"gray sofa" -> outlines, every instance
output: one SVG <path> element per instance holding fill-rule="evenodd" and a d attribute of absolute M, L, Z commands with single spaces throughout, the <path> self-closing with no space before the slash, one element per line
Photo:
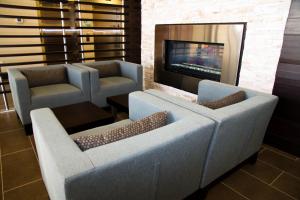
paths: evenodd
<path fill-rule="evenodd" d="M 32 111 L 31 113 L 34 135 L 43 179 L 51 199 L 56 200 L 62 200 L 66 199 L 79 200 L 87 199 L 92 200 L 116 200 L 127 199 L 134 200 L 173 199 L 171 200 L 182 199 L 198 189 L 202 175 L 207 151 L 215 125 L 213 120 L 206 118 L 149 94 L 142 92 L 134 92 L 129 95 L 129 119 L 105 126 L 92 129 L 69 136 L 50 109 L 46 108 Z M 139 135 L 101 146 L 82 152 L 72 139 L 82 135 L 89 135 L 126 124 L 132 120 L 137 120 L 160 111 L 168 111 L 168 124 L 161 128 Z"/>
<path fill-rule="evenodd" d="M 157 90 L 146 90 L 145 92 L 181 107 L 208 118 L 212 120 L 217 124 L 211 141 L 209 147 L 205 163 L 203 175 L 200 187 L 203 188 L 214 181 L 219 177 L 259 151 L 264 137 L 267 126 L 277 103 L 278 99 L 276 96 L 262 93 L 251 90 L 225 84 L 207 80 L 199 81 L 198 96 L 198 102 L 212 101 L 216 100 L 240 90 L 245 90 L 247 99 L 239 103 L 218 109 L 213 110 L 198 104 L 187 101 L 178 97 L 172 96 Z"/>
<path fill-rule="evenodd" d="M 90 74 L 91 94 L 91 101 L 96 105 L 100 107 L 107 106 L 106 98 L 110 96 L 118 95 L 128 93 L 135 91 L 143 90 L 143 69 L 141 65 L 123 61 L 117 60 L 112 60 L 110 61 L 100 61 L 88 63 L 73 63 L 72 65 L 81 67 L 89 70 Z M 114 62 L 118 64 L 120 68 L 120 74 L 116 76 L 106 77 L 99 77 L 99 70 L 98 72 L 99 67 L 104 66 L 110 67 Z"/>
<path fill-rule="evenodd" d="M 60 65 L 50 65 L 49 67 L 53 68 L 58 67 L 64 66 L 66 69 L 68 82 L 64 83 L 30 87 L 28 81 L 25 76 L 21 71 L 21 68 L 9 68 L 8 71 L 9 80 L 15 109 L 23 125 L 31 124 L 30 111 L 34 109 L 46 107 L 52 108 L 86 101 L 89 101 L 90 97 L 89 71 L 85 70 L 78 67 L 66 64 L 62 64 Z M 45 68 L 43 67 L 28 68 L 33 70 Z"/>

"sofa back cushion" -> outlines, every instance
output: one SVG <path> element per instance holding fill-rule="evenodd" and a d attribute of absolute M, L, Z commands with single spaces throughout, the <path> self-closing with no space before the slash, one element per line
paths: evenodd
<path fill-rule="evenodd" d="M 114 76 L 121 76 L 120 64 L 116 62 L 104 62 L 98 63 L 96 62 L 91 65 L 87 65 L 98 70 L 99 74 L 99 78 L 102 78 Z"/>
<path fill-rule="evenodd" d="M 110 143 L 130 137 L 150 131 L 161 127 L 167 124 L 167 112 L 163 111 L 165 112 L 158 112 L 151 115 L 140 120 L 135 121 L 121 127 L 106 131 L 106 132 L 95 135 L 83 136 L 79 137 L 74 140 L 81 150 L 83 151 L 99 146 Z"/>
<path fill-rule="evenodd" d="M 237 103 L 238 103 L 245 100 L 246 99 L 246 95 L 245 91 L 239 91 L 237 92 L 232 94 L 224 97 L 218 100 L 214 101 L 209 101 L 201 103 L 201 105 L 212 109 L 216 109 L 231 105 Z"/>
<path fill-rule="evenodd" d="M 27 79 L 30 88 L 32 87 L 36 87 L 41 86 L 54 84 L 67 83 L 68 81 L 66 69 L 64 66 L 49 66 L 45 67 L 41 67 L 22 69 L 21 71 Z"/>

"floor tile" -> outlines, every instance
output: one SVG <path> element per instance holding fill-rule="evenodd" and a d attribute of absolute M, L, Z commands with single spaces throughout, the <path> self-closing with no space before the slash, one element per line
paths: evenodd
<path fill-rule="evenodd" d="M 17 117 L 16 112 L 12 111 L 8 112 L 0 112 L 0 122 L 1 120 L 0 127 L 0 135 L 2 131 L 5 131 L 15 129 L 22 128 L 22 125 L 20 121 Z"/>
<path fill-rule="evenodd" d="M 7 100 L 9 109 L 13 109 L 14 107 L 11 94 L 7 94 Z M 0 111 L 5 111 L 6 110 L 3 98 L 2 99 L 2 94 L 0 97 Z"/>
<path fill-rule="evenodd" d="M 34 135 L 28 136 L 30 139 L 32 145 L 34 149 L 36 155 L 37 155 L 37 151 L 34 138 Z"/>
<path fill-rule="evenodd" d="M 5 200 L 21 200 L 19 199 L 26 200 L 48 200 L 49 198 L 46 189 L 42 180 L 35 182 L 16 189 L 5 192 L 4 196 Z"/>
<path fill-rule="evenodd" d="M 293 200 L 290 197 L 282 193 L 262 182 L 251 176 L 246 173 L 245 173 L 240 170 L 239 170 L 235 172 L 230 176 L 224 180 L 224 183 L 235 190 L 242 194 L 250 199 L 259 200 Z"/>
<path fill-rule="evenodd" d="M 247 199 L 243 197 L 237 193 L 233 191 L 229 188 L 227 187 L 223 184 L 220 183 L 216 185 L 211 189 L 210 189 L 205 200 L 217 200 L 224 199 L 225 196 L 226 198 L 226 200 L 243 200 Z"/>
<path fill-rule="evenodd" d="M 31 146 L 29 139 L 26 135 L 24 130 L 23 129 L 19 129 L 17 130 L 11 131 L 0 134 L 0 146 L 2 150 L 2 155 L 6 155 L 5 154 L 14 152 L 22 150 L 28 148 L 32 147 Z"/>
<path fill-rule="evenodd" d="M 263 181 L 267 183 L 271 183 L 282 171 L 269 165 L 262 163 L 264 162 L 258 161 L 253 165 L 251 164 L 246 164 L 246 165 L 242 167 L 242 169 L 255 176 Z"/>
<path fill-rule="evenodd" d="M 274 152 L 273 151 L 265 150 L 259 155 L 258 159 L 270 164 L 278 168 L 294 175 L 300 178 L 300 161 L 299 159 L 297 160 L 290 159 Z"/>
<path fill-rule="evenodd" d="M 283 173 L 272 185 L 277 188 L 283 191 L 296 198 L 296 199 L 300 199 L 300 179 L 294 177 L 289 175 L 290 174 Z"/>
<path fill-rule="evenodd" d="M 299 158 L 297 156 L 290 154 L 286 152 L 280 150 L 276 148 L 266 144 L 264 144 L 263 147 L 265 149 L 269 149 L 267 150 L 273 151 L 277 153 L 287 157 L 295 160 L 295 159 Z"/>
<path fill-rule="evenodd" d="M 32 149 L 24 151 L 23 151 L 5 156 L 2 156 L 3 172 L 3 177 L 4 191 L 11 189 L 15 187 L 23 185 L 30 182 L 41 178 L 41 176 L 39 166 L 36 158 Z"/>

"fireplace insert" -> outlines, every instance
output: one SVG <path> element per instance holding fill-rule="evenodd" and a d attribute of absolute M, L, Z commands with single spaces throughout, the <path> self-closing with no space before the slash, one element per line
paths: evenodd
<path fill-rule="evenodd" d="M 208 43 L 188 41 L 170 40 L 165 40 L 165 68 L 166 70 L 195 77 L 197 78 L 214 80 L 216 81 L 220 81 L 221 75 L 222 61 L 224 49 L 224 44 L 218 43 Z"/>

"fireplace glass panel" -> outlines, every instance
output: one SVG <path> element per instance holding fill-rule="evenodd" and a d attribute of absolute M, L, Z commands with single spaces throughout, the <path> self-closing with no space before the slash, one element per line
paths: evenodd
<path fill-rule="evenodd" d="M 206 43 L 189 41 L 169 40 L 165 40 L 165 68 L 166 70 L 191 76 L 202 79 L 208 79 L 218 81 L 220 81 L 224 48 L 224 44 L 216 43 Z"/>

